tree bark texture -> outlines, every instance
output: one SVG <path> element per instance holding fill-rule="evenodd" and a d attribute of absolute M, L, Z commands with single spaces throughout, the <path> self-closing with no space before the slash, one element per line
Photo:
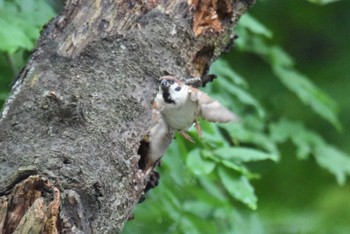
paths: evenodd
<path fill-rule="evenodd" d="M 0 233 L 119 233 L 144 191 L 147 181 L 139 167 L 140 156 L 138 150 L 142 141 L 149 134 L 152 102 L 157 90 L 157 78 L 169 74 L 179 77 L 197 77 L 205 74 L 211 62 L 226 49 L 233 39 L 232 27 L 251 3 L 243 0 L 168 1 L 100 0 L 68 0 L 62 13 L 45 27 L 37 46 L 28 63 L 19 76 L 3 109 L 0 122 Z"/>

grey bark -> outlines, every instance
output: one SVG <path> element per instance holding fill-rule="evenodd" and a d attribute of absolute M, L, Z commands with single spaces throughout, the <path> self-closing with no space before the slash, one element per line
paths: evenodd
<path fill-rule="evenodd" d="M 203 76 L 209 65 L 227 46 L 232 40 L 232 26 L 248 7 L 247 1 L 232 0 L 212 1 L 202 1 L 206 9 L 213 8 L 220 24 L 219 28 L 211 26 L 210 22 L 194 23 L 195 18 L 199 19 L 198 11 L 204 11 L 195 0 L 190 6 L 187 1 L 146 1 L 70 0 L 61 14 L 50 22 L 43 31 L 36 49 L 16 82 L 1 114 L 0 128 L 0 233 L 10 233 L 32 227 L 34 233 L 119 233 L 142 194 L 147 181 L 139 167 L 140 156 L 138 152 L 141 141 L 147 136 L 150 126 L 152 100 L 157 89 L 157 77 L 168 74 L 183 77 Z M 226 9 L 233 6 L 232 11 Z"/>

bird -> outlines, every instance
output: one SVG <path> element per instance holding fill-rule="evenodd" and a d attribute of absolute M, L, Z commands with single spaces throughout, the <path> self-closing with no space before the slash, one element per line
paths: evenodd
<path fill-rule="evenodd" d="M 239 117 L 221 104 L 216 100 L 210 97 L 202 91 L 186 84 L 186 82 L 173 76 L 164 76 L 160 78 L 160 85 L 152 106 L 152 114 L 151 127 L 149 140 L 150 144 L 146 164 L 146 174 L 153 170 L 153 168 L 156 163 L 164 154 L 171 142 L 175 132 L 179 132 L 183 137 L 193 143 L 193 139 L 185 132 L 194 125 L 200 137 L 202 137 L 202 131 L 197 118 L 200 118 L 212 122 L 220 122 L 222 123 L 238 121 Z"/>

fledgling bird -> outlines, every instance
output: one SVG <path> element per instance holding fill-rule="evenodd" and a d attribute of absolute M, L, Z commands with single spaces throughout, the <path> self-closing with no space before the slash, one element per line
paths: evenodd
<path fill-rule="evenodd" d="M 150 133 L 150 147 L 148 155 L 148 159 L 146 165 L 146 174 L 150 172 L 153 168 L 153 166 L 164 153 L 170 144 L 175 131 L 177 131 L 188 140 L 193 142 L 192 138 L 184 131 L 188 130 L 194 124 L 200 137 L 202 133 L 198 120 L 198 116 L 211 122 L 224 122 L 238 121 L 238 117 L 218 102 L 210 97 L 205 93 L 188 85 L 172 76 L 164 76 L 160 78 L 160 84 L 159 91 L 156 96 L 154 101 L 152 113 L 152 127 Z"/>

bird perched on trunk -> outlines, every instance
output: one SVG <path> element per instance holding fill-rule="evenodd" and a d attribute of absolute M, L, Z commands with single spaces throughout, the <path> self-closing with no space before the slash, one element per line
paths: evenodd
<path fill-rule="evenodd" d="M 202 136 L 201 128 L 198 122 L 198 117 L 211 122 L 224 122 L 238 121 L 238 117 L 222 105 L 217 101 L 213 99 L 203 92 L 195 88 L 188 85 L 184 82 L 172 76 L 164 76 L 160 78 L 160 84 L 159 91 L 156 96 L 153 104 L 152 121 L 152 127 L 150 133 L 150 147 L 147 159 L 146 168 L 146 173 L 149 173 L 153 168 L 153 166 L 164 153 L 171 142 L 174 132 L 177 131 L 188 140 L 194 142 L 190 136 L 185 131 L 189 129 L 194 124 L 199 135 Z"/>

